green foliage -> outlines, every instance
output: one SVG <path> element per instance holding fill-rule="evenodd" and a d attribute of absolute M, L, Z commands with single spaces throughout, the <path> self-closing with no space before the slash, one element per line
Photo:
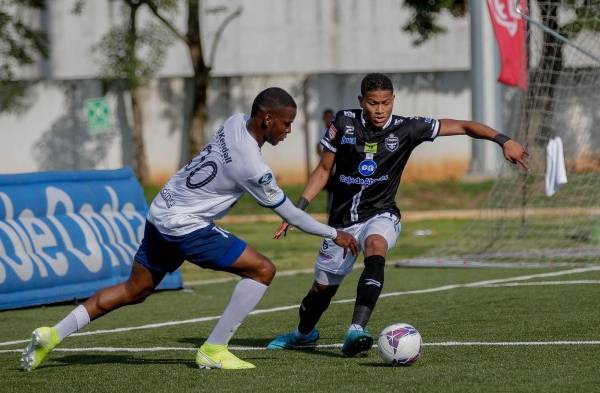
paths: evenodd
<path fill-rule="evenodd" d="M 30 25 L 31 18 L 27 18 L 34 11 L 40 11 L 44 9 L 44 1 L 40 0 L 17 1 L 5 0 L 0 0 L 0 112 L 7 111 L 17 111 L 22 110 L 26 102 L 26 91 L 29 84 L 15 81 L 15 72 L 19 67 L 33 64 L 37 56 L 48 57 L 49 53 L 48 38 L 46 33 Z"/>
<path fill-rule="evenodd" d="M 163 65 L 167 49 L 171 42 L 171 36 L 161 24 L 155 23 L 150 23 L 132 33 L 127 24 L 116 26 L 105 35 L 95 49 L 102 54 L 101 59 L 101 68 L 105 79 L 119 79 L 126 80 L 130 88 L 146 85 Z M 135 48 L 133 55 L 131 48 Z"/>
<path fill-rule="evenodd" d="M 435 35 L 446 32 L 445 28 L 437 23 L 437 19 L 443 11 L 447 11 L 456 17 L 462 17 L 466 14 L 467 8 L 467 0 L 404 0 L 404 6 L 408 8 L 412 8 L 413 12 L 409 21 L 401 28 L 405 31 L 417 36 L 413 41 L 413 45 L 417 46 L 422 44 Z"/>
<path fill-rule="evenodd" d="M 436 22 L 442 12 L 446 11 L 455 17 L 463 17 L 467 13 L 469 0 L 404 0 L 404 7 L 410 8 L 413 12 L 409 21 L 401 29 L 417 37 L 413 40 L 413 45 L 421 45 L 435 35 L 446 32 L 445 28 Z M 563 1 L 555 0 L 541 7 L 559 6 L 563 12 L 564 17 L 559 33 L 573 40 L 582 30 L 595 31 L 600 31 L 600 6 L 597 1 L 581 0 L 571 0 Z"/>
<path fill-rule="evenodd" d="M 600 31 L 600 4 L 596 1 L 594 5 L 590 5 L 590 0 L 568 0 L 566 4 L 562 4 L 564 9 L 565 20 L 560 28 L 560 34 L 570 39 L 574 39 L 581 31 L 592 31 L 596 32 Z"/>

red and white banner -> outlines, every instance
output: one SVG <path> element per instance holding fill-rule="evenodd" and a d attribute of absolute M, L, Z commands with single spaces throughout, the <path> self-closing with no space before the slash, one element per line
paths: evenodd
<path fill-rule="evenodd" d="M 501 61 L 501 70 L 498 81 L 511 86 L 516 86 L 525 91 L 528 85 L 526 45 L 525 40 L 526 35 L 524 19 L 516 11 L 516 3 L 519 2 L 519 10 L 526 13 L 526 0 L 487 0 L 490 16 L 500 51 Z"/>

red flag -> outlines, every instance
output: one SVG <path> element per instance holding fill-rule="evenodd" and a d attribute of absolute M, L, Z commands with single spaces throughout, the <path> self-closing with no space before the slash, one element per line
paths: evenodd
<path fill-rule="evenodd" d="M 487 0 L 488 8 L 500 52 L 501 60 L 501 70 L 498 81 L 511 86 L 517 86 L 522 90 L 527 90 L 528 81 L 527 70 L 527 58 L 525 40 L 525 21 L 517 12 L 515 6 L 518 1 L 520 5 L 519 9 L 522 13 L 526 11 L 526 0 Z"/>

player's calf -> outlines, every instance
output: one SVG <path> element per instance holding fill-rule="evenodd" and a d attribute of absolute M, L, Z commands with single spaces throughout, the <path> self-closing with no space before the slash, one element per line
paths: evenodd
<path fill-rule="evenodd" d="M 384 277 L 385 257 L 378 255 L 372 255 L 364 259 L 365 267 L 362 273 L 357 286 L 357 294 L 355 306 L 352 319 L 352 325 L 357 325 L 365 328 L 368 322 L 382 290 L 384 282 Z"/>
<path fill-rule="evenodd" d="M 332 298 L 335 294 L 339 286 L 327 286 L 315 282 L 312 287 L 302 301 L 299 310 L 299 315 L 300 319 L 298 327 L 299 332 L 303 334 L 309 334 L 315 327 L 320 318 L 330 304 Z"/>

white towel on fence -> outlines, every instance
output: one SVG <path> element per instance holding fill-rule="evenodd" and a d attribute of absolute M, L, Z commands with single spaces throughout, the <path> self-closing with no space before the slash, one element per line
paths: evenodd
<path fill-rule="evenodd" d="M 564 160 L 563 147 L 562 141 L 560 137 L 555 137 L 550 139 L 546 149 L 546 166 L 545 189 L 546 196 L 551 196 L 558 192 L 561 185 L 567 183 L 567 178 Z"/>

